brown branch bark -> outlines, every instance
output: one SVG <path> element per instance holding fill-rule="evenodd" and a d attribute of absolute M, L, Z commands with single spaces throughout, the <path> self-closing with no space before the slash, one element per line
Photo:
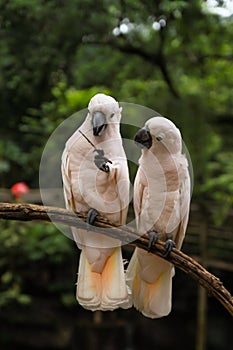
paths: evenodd
<path fill-rule="evenodd" d="M 38 220 L 43 221 L 51 221 L 62 224 L 82 228 L 88 227 L 85 221 L 87 214 L 82 212 L 78 213 L 74 213 L 68 210 L 54 207 L 49 207 L 38 205 L 24 204 L 0 203 L 0 219 L 26 221 Z M 175 248 L 173 248 L 167 260 L 186 273 L 193 279 L 207 290 L 209 295 L 214 296 L 226 309 L 233 317 L 233 298 L 228 290 L 223 285 L 219 278 L 209 272 L 201 265 L 193 259 Z M 139 247 L 146 250 L 149 242 L 147 234 L 140 236 L 130 227 L 126 226 L 123 227 L 117 226 L 108 220 L 100 216 L 97 216 L 96 221 L 96 226 L 89 226 L 89 230 L 93 230 L 98 232 L 118 239 L 135 247 Z M 155 245 L 151 252 L 156 255 L 163 257 L 165 250 L 165 243 L 159 240 Z"/>

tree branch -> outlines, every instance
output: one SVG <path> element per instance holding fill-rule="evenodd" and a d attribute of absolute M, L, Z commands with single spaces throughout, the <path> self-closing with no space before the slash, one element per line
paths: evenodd
<path fill-rule="evenodd" d="M 134 46 L 127 41 L 123 44 L 119 43 L 117 40 L 113 40 L 106 38 L 105 40 L 101 41 L 92 40 L 85 43 L 90 44 L 108 46 L 121 52 L 129 55 L 133 55 L 137 56 L 141 58 L 145 61 L 150 63 L 152 65 L 158 67 L 170 91 L 175 98 L 180 98 L 179 94 L 174 85 L 171 77 L 168 71 L 166 59 L 161 50 L 156 53 L 150 53 L 138 46 Z M 122 39 L 125 39 L 123 35 L 121 35 Z"/>
<path fill-rule="evenodd" d="M 87 228 L 86 220 L 87 214 L 82 212 L 74 213 L 68 210 L 54 207 L 50 207 L 38 205 L 25 204 L 0 203 L 0 219 L 10 220 L 29 221 L 37 220 L 44 221 L 51 221 L 75 227 L 83 228 Z M 228 311 L 233 317 L 233 298 L 228 290 L 223 285 L 219 278 L 218 278 L 209 272 L 201 265 L 194 260 L 177 249 L 173 248 L 167 260 L 186 273 L 193 279 L 206 289 L 210 295 L 214 296 Z M 106 219 L 100 216 L 97 216 L 96 221 L 96 226 L 89 226 L 92 230 L 118 239 L 135 247 L 139 247 L 145 250 L 147 250 L 149 239 L 147 234 L 141 236 L 128 226 L 118 226 Z M 161 241 L 157 241 L 151 252 L 152 253 L 161 257 L 162 257 L 165 252 L 165 243 Z"/>
<path fill-rule="evenodd" d="M 174 97 L 179 98 L 181 98 L 180 97 L 173 83 L 168 71 L 166 60 L 161 49 L 159 52 L 155 54 L 149 53 L 141 49 L 142 48 L 132 46 L 127 43 L 127 45 L 126 46 L 114 44 L 111 45 L 116 48 L 120 51 L 124 53 L 135 55 L 136 55 L 153 65 L 156 65 L 160 70 L 167 85 Z"/>

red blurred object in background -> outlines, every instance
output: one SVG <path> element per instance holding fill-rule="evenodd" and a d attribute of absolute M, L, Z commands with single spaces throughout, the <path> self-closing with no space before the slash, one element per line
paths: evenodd
<path fill-rule="evenodd" d="M 30 189 L 28 185 L 24 182 L 19 182 L 15 183 L 11 188 L 11 191 L 14 196 L 16 201 L 20 201 L 21 199 L 21 195 L 24 194 L 28 193 Z"/>

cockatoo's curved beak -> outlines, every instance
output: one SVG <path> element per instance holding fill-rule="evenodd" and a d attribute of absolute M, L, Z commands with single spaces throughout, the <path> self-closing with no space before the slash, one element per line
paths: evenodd
<path fill-rule="evenodd" d="M 107 123 L 105 114 L 101 112 L 97 111 L 95 112 L 94 112 L 92 117 L 93 135 L 96 136 L 100 136 L 102 135 L 104 131 L 107 126 Z"/>
<path fill-rule="evenodd" d="M 141 148 L 145 148 L 149 149 L 152 145 L 152 137 L 151 135 L 148 127 L 142 127 L 137 133 L 134 138 L 134 140 L 137 146 Z"/>

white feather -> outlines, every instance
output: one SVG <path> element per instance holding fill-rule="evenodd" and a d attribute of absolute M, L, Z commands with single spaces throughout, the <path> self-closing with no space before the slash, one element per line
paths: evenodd
<path fill-rule="evenodd" d="M 91 99 L 88 108 L 88 113 L 83 125 L 68 139 L 62 158 L 62 174 L 66 207 L 72 210 L 86 212 L 91 208 L 96 209 L 99 213 L 117 224 L 125 224 L 127 214 L 129 198 L 129 179 L 127 163 L 119 130 L 119 126 L 121 115 L 121 109 L 114 98 L 102 94 L 98 94 Z M 77 287 L 77 299 L 82 306 L 93 311 L 98 310 L 112 310 L 119 307 L 130 307 L 124 272 L 120 241 L 106 236 L 83 229 L 72 228 L 73 237 L 81 251 Z M 93 147 L 81 134 L 79 130 L 99 149 L 104 150 L 104 156 L 111 160 L 112 164 L 109 163 L 110 172 L 106 173 L 98 169 L 94 162 L 95 151 Z M 92 114 L 96 111 L 103 112 L 107 119 L 107 126 L 102 136 L 94 136 L 92 129 Z"/>
<path fill-rule="evenodd" d="M 181 152 L 182 142 L 180 132 L 170 120 L 160 117 L 156 117 L 147 121 L 146 125 L 152 136 L 152 145 L 150 149 L 143 149 L 141 157 L 139 161 L 139 166 L 134 185 L 134 207 L 137 225 L 139 233 L 145 233 L 149 231 L 154 231 L 159 234 L 159 238 L 164 240 L 171 238 L 176 242 L 177 248 L 181 247 L 184 238 L 188 220 L 190 199 L 190 180 L 188 170 L 188 164 L 185 157 Z M 146 252 L 141 249 L 137 248 L 134 253 L 128 267 L 126 275 L 128 285 L 132 291 L 132 302 L 135 307 L 146 316 L 152 318 L 156 318 L 168 315 L 171 310 L 172 282 L 172 278 L 174 275 L 174 267 L 168 262 L 163 259 Z M 159 141 L 155 138 L 160 136 Z"/>

